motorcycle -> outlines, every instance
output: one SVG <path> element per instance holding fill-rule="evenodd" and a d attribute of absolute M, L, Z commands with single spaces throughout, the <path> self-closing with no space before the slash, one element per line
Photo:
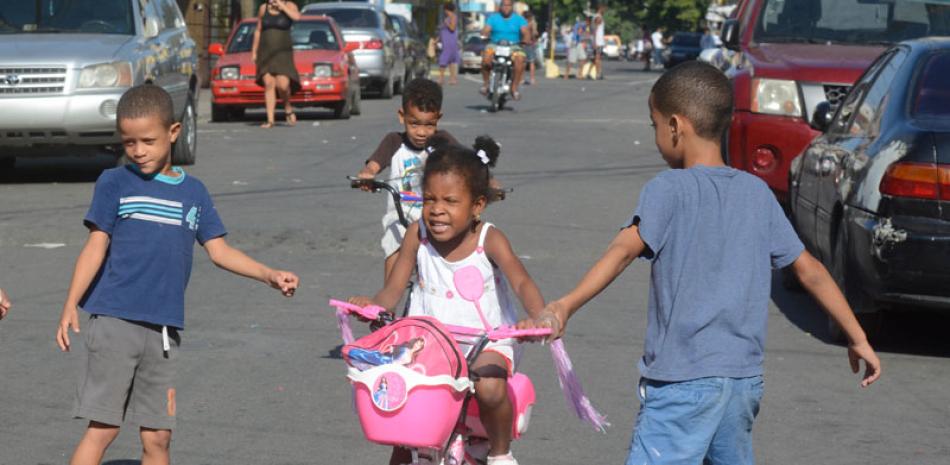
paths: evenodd
<path fill-rule="evenodd" d="M 514 63 L 512 57 L 513 48 L 508 41 L 502 41 L 494 47 L 494 54 L 492 60 L 492 70 L 490 76 L 487 96 L 491 103 L 490 112 L 497 112 L 503 108 L 507 100 L 511 98 L 511 87 L 514 69 Z"/>

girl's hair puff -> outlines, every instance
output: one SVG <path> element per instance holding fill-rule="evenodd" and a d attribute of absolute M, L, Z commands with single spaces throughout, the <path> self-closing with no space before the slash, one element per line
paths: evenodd
<path fill-rule="evenodd" d="M 489 136 L 485 135 L 477 137 L 472 149 L 452 142 L 440 135 L 430 139 L 429 155 L 426 161 L 423 176 L 423 185 L 430 175 L 438 173 L 455 173 L 464 178 L 473 198 L 483 197 L 490 201 L 496 197 L 495 192 L 491 185 L 491 174 L 490 169 L 495 166 L 500 155 L 500 145 Z M 478 153 L 483 151 L 488 160 L 487 165 Z"/>

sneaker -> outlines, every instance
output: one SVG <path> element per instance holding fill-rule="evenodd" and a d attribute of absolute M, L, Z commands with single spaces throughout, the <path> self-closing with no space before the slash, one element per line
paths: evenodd
<path fill-rule="evenodd" d="M 514 458 L 511 452 L 507 453 L 508 454 L 497 456 L 489 456 L 487 459 L 487 465 L 518 465 L 518 462 Z"/>
<path fill-rule="evenodd" d="M 488 95 L 488 90 L 487 86 L 484 86 L 480 87 L 479 91 L 481 95 L 486 96 Z"/>

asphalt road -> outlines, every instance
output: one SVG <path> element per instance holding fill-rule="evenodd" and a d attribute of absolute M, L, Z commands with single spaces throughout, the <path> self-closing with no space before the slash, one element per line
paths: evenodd
<path fill-rule="evenodd" d="M 178 400 L 179 424 L 173 439 L 173 461 L 184 464 L 386 464 L 388 449 L 365 442 L 351 407 L 350 392 L 338 354 L 339 337 L 327 298 L 373 293 L 382 282 L 382 254 L 378 244 L 384 198 L 350 190 L 344 176 L 355 173 L 386 131 L 398 130 L 397 101 L 364 100 L 364 115 L 342 122 L 321 111 L 303 111 L 298 126 L 259 130 L 262 113 L 250 113 L 248 122 L 209 123 L 207 94 L 202 95 L 198 164 L 187 170 L 206 183 L 230 232 L 229 241 L 258 259 L 299 273 L 303 285 L 291 301 L 264 286 L 216 269 L 203 254 L 197 254 L 188 295 Z M 558 297 L 579 279 L 633 210 L 642 185 L 665 166 L 654 148 L 645 99 L 657 73 L 639 73 L 637 65 L 610 64 L 608 81 L 545 81 L 524 90 L 524 99 L 500 114 L 489 114 L 471 79 L 447 88 L 442 126 L 464 142 L 489 133 L 504 145 L 496 176 L 514 191 L 506 201 L 491 206 L 485 215 L 506 233 L 548 299 Z M 879 344 L 886 375 L 870 389 L 862 390 L 848 368 L 844 347 L 828 342 L 821 313 L 807 296 L 782 291 L 776 278 L 770 312 L 765 401 L 754 431 L 759 464 L 950 464 L 950 409 L 949 316 L 901 312 L 887 318 L 887 335 Z M 111 161 L 66 158 L 22 162 L 16 173 L 0 173 L 0 285 L 9 291 L 16 305 L 0 327 L 0 465 L 66 463 L 86 424 L 69 417 L 77 380 L 77 353 L 61 354 L 52 339 L 75 259 L 87 235 L 81 223 L 97 176 Z M 520 367 L 535 380 L 539 396 L 530 431 L 513 449 L 522 464 L 622 464 L 637 409 L 635 363 L 641 352 L 645 326 L 649 266 L 638 262 L 572 321 L 565 342 L 594 404 L 607 414 L 613 425 L 604 435 L 575 420 L 564 405 L 546 348 L 531 345 Z M 109 465 L 137 465 L 140 452 L 135 428 L 124 429 L 105 459 Z"/>

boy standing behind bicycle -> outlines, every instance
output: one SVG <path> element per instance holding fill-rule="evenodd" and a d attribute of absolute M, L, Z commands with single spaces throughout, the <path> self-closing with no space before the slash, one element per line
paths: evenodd
<path fill-rule="evenodd" d="M 644 354 L 640 362 L 640 409 L 626 464 L 742 465 L 753 464 L 752 427 L 764 391 L 762 372 L 772 269 L 790 266 L 803 285 L 846 333 L 849 341 L 848 354 L 853 372 L 858 372 L 860 359 L 867 365 L 861 386 L 871 385 L 881 374 L 880 362 L 831 275 L 804 248 L 767 185 L 756 177 L 724 165 L 720 152 L 720 137 L 732 118 L 732 87 L 722 72 L 707 64 L 692 61 L 669 70 L 654 84 L 649 102 L 656 144 L 663 158 L 672 169 L 661 173 L 644 186 L 636 210 L 599 260 L 570 294 L 550 303 L 534 324 L 561 331 L 571 315 L 608 286 L 638 256 L 651 262 L 651 280 Z"/>
<path fill-rule="evenodd" d="M 409 82 L 404 89 L 401 106 L 397 112 L 400 122 L 405 128 L 404 132 L 392 132 L 387 134 L 357 176 L 362 179 L 372 179 L 385 168 L 390 168 L 389 183 L 399 191 L 411 192 L 421 196 L 421 175 L 427 155 L 426 148 L 430 139 L 437 134 L 454 143 L 458 142 L 448 133 L 437 129 L 438 123 L 442 115 L 441 109 L 443 96 L 441 87 L 433 81 L 421 77 Z M 406 228 L 401 224 L 392 198 L 387 199 L 387 210 L 382 219 L 384 232 L 381 243 L 385 256 L 385 278 L 387 281 L 398 256 Z M 410 202 L 403 205 L 405 215 L 410 224 L 419 220 L 421 213 L 421 202 Z"/>

